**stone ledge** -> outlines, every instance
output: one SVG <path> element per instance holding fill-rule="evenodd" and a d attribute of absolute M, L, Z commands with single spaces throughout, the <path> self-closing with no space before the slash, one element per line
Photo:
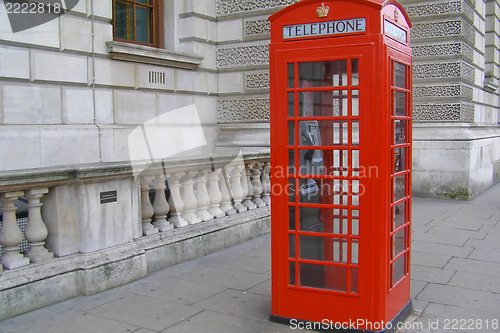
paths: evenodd
<path fill-rule="evenodd" d="M 204 57 L 201 57 L 171 52 L 167 50 L 151 47 L 131 44 L 122 42 L 111 41 L 106 43 L 111 57 L 111 59 L 142 63 L 186 69 L 196 69 L 201 63 Z"/>

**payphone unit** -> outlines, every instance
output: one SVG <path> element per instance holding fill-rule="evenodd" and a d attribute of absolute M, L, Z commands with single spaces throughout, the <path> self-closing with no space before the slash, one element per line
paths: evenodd
<path fill-rule="evenodd" d="M 387 323 L 411 311 L 410 293 L 411 167 L 411 50 L 409 44 L 410 21 L 403 7 L 396 0 L 302 0 L 271 16 L 270 74 L 271 88 L 272 240 L 272 319 L 295 319 L 313 322 L 348 323 L 351 329 L 382 331 Z M 279 188 L 289 189 L 286 196 Z"/>

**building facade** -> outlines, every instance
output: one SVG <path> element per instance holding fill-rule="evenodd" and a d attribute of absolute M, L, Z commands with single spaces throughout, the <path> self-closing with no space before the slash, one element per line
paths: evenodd
<path fill-rule="evenodd" d="M 138 0 L 53 0 L 49 6 L 30 1 L 25 10 L 34 10 L 34 16 L 24 15 L 20 3 L 0 0 L 0 297 L 0 320 L 80 294 L 91 294 L 138 279 L 155 270 L 225 247 L 270 230 L 269 131 L 269 15 L 298 0 Z M 468 199 L 500 180 L 499 80 L 500 76 L 500 0 L 457 0 L 427 1 L 403 0 L 412 21 L 414 122 L 413 189 L 415 195 Z M 18 214 L 23 202 L 27 205 L 23 223 Z"/>

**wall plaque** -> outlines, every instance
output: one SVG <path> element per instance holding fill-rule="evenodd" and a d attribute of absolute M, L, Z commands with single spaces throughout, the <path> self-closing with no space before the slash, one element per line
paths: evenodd
<path fill-rule="evenodd" d="M 100 204 L 104 204 L 108 203 L 117 202 L 117 191 L 115 190 L 113 191 L 100 192 Z"/>

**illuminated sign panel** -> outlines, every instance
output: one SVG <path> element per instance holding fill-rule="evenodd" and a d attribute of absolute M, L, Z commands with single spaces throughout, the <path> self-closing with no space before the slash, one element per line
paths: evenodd
<path fill-rule="evenodd" d="M 404 43 L 407 43 L 407 32 L 403 29 L 399 27 L 391 22 L 387 20 L 385 20 L 384 28 L 385 34 L 390 36 Z"/>
<path fill-rule="evenodd" d="M 283 39 L 302 38 L 321 36 L 327 36 L 362 32 L 366 32 L 366 25 L 365 18 L 357 18 L 353 19 L 341 20 L 336 21 L 320 22 L 292 25 L 283 26 Z"/>

